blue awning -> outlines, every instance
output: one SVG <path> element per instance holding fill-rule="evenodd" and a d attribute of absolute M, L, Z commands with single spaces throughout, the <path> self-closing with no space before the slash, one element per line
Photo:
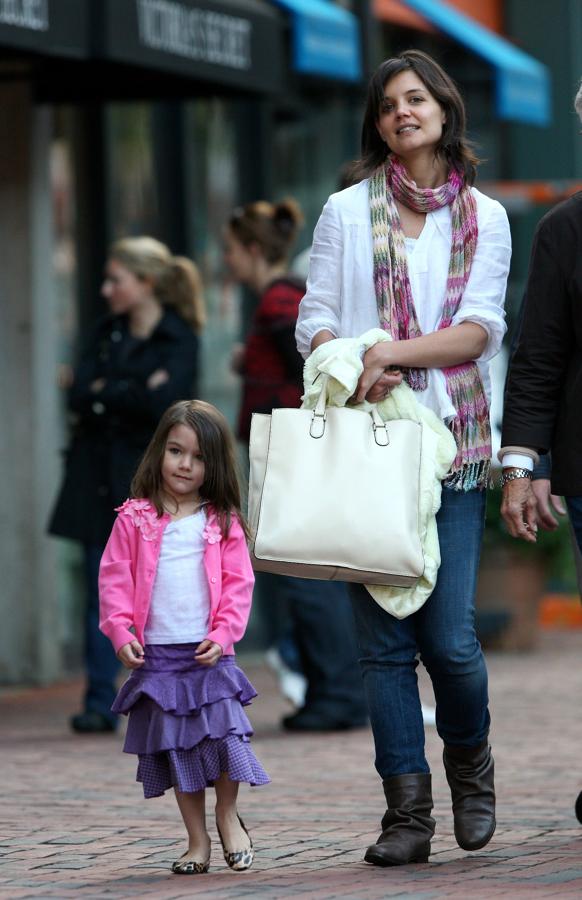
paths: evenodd
<path fill-rule="evenodd" d="M 546 127 L 551 121 L 551 79 L 547 67 L 506 40 L 441 0 L 404 0 L 405 4 L 422 15 L 438 28 L 490 63 L 495 69 L 496 99 L 496 111 L 500 118 Z"/>
<path fill-rule="evenodd" d="M 323 76 L 345 81 L 355 82 L 362 79 L 361 47 L 359 22 L 353 14 L 327 0 L 272 0 L 275 4 L 291 12 L 292 27 L 293 69 L 304 74 Z"/>

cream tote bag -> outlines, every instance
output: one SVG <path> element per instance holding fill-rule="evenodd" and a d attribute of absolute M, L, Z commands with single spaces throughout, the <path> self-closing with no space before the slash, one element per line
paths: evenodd
<path fill-rule="evenodd" d="M 251 530 L 250 556 L 255 570 L 299 577 L 412 587 L 424 571 L 424 559 L 419 530 L 419 489 L 423 426 L 409 419 L 383 422 L 374 406 L 370 413 L 345 407 L 326 407 L 327 377 L 323 377 L 321 394 L 315 410 L 276 408 L 271 415 L 253 414 L 250 439 L 249 521 Z"/>

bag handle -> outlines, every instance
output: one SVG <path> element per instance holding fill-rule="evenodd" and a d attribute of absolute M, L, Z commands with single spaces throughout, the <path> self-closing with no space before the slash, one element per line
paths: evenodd
<path fill-rule="evenodd" d="M 322 387 L 315 407 L 313 413 L 310 428 L 310 436 L 316 440 L 324 436 L 327 417 L 326 413 L 327 403 L 327 392 L 329 376 L 325 373 L 322 377 Z M 390 442 L 387 425 L 378 412 L 376 404 L 371 404 L 370 414 L 373 421 L 373 432 L 375 442 L 380 446 L 388 446 Z"/>

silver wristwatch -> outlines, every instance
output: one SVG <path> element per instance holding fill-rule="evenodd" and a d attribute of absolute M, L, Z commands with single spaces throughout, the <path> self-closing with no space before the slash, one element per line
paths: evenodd
<path fill-rule="evenodd" d="M 503 487 L 509 482 L 514 480 L 526 478 L 532 480 L 532 472 L 528 469 L 516 467 L 512 467 L 502 473 L 501 478 L 501 487 Z"/>

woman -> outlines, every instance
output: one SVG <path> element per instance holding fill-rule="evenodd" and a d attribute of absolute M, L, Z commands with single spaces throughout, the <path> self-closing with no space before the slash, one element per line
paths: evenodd
<path fill-rule="evenodd" d="M 74 373 L 68 399 L 73 425 L 71 444 L 67 452 L 65 477 L 49 527 L 50 533 L 82 542 L 88 593 L 85 655 L 87 682 L 83 711 L 71 718 L 71 727 L 78 732 L 105 732 L 115 730 L 117 719 L 110 709 L 116 694 L 117 660 L 108 641 L 99 633 L 97 576 L 100 559 L 115 518 L 115 509 L 128 497 L 131 478 L 163 412 L 172 402 L 193 396 L 198 367 L 199 334 L 204 324 L 203 296 L 198 271 L 189 259 L 173 256 L 165 245 L 150 237 L 136 237 L 118 241 L 112 246 L 106 266 L 102 292 L 110 312 L 98 321 Z"/>
<path fill-rule="evenodd" d="M 274 407 L 299 407 L 302 390 L 302 360 L 295 347 L 294 330 L 300 301 L 305 291 L 304 281 L 287 273 L 289 254 L 303 221 L 300 209 L 294 201 L 287 200 L 275 205 L 260 201 L 235 209 L 224 232 L 224 260 L 233 279 L 249 288 L 259 298 L 244 348 L 236 355 L 233 364 L 243 379 L 243 391 L 237 431 L 240 440 L 248 443 L 252 412 L 270 413 Z"/>
<path fill-rule="evenodd" d="M 303 280 L 287 274 L 289 254 L 302 219 L 298 206 L 290 199 L 274 205 L 264 202 L 251 203 L 233 213 L 225 231 L 225 261 L 233 277 L 256 294 L 258 302 L 244 349 L 236 365 L 243 379 L 243 392 L 238 428 L 238 438 L 248 443 L 252 412 L 270 413 L 275 407 L 299 407 L 303 391 L 303 362 L 296 349 L 294 336 L 299 304 L 306 288 Z M 256 580 L 260 586 L 259 601 L 264 603 L 268 594 L 269 605 L 264 617 L 271 625 L 271 637 L 279 643 L 284 629 L 284 615 L 288 609 L 293 625 L 293 637 L 299 651 L 301 668 L 307 680 L 304 707 L 283 719 L 283 726 L 290 731 L 332 730 L 358 727 L 366 723 L 353 629 L 353 619 L 345 585 L 265 574 Z"/>
<path fill-rule="evenodd" d="M 503 307 L 510 255 L 508 219 L 500 205 L 472 188 L 477 162 L 465 139 L 465 113 L 459 92 L 447 74 L 427 54 L 412 50 L 382 63 L 371 79 L 363 128 L 362 155 L 356 170 L 362 182 L 329 198 L 315 231 L 307 293 L 301 305 L 297 329 L 298 348 L 305 357 L 323 342 L 339 337 L 354 337 L 379 324 L 392 335 L 393 341 L 378 343 L 366 352 L 355 399 L 377 402 L 405 378 L 419 400 L 437 413 L 452 429 L 459 451 L 445 483 L 437 520 L 442 560 L 436 588 L 422 609 L 400 621 L 378 607 L 362 585 L 352 590 L 366 694 L 374 733 L 377 769 L 383 781 L 387 805 L 378 842 L 366 850 L 365 861 L 382 866 L 427 861 L 433 832 L 431 777 L 424 751 L 424 734 L 416 673 L 417 653 L 430 674 L 435 694 L 437 730 L 444 742 L 444 764 L 452 795 L 456 841 L 470 851 L 487 845 L 495 829 L 493 762 L 488 742 L 489 718 L 486 665 L 474 629 L 474 601 L 491 449 L 488 415 L 489 382 L 487 361 L 498 352 L 505 329 Z"/>

